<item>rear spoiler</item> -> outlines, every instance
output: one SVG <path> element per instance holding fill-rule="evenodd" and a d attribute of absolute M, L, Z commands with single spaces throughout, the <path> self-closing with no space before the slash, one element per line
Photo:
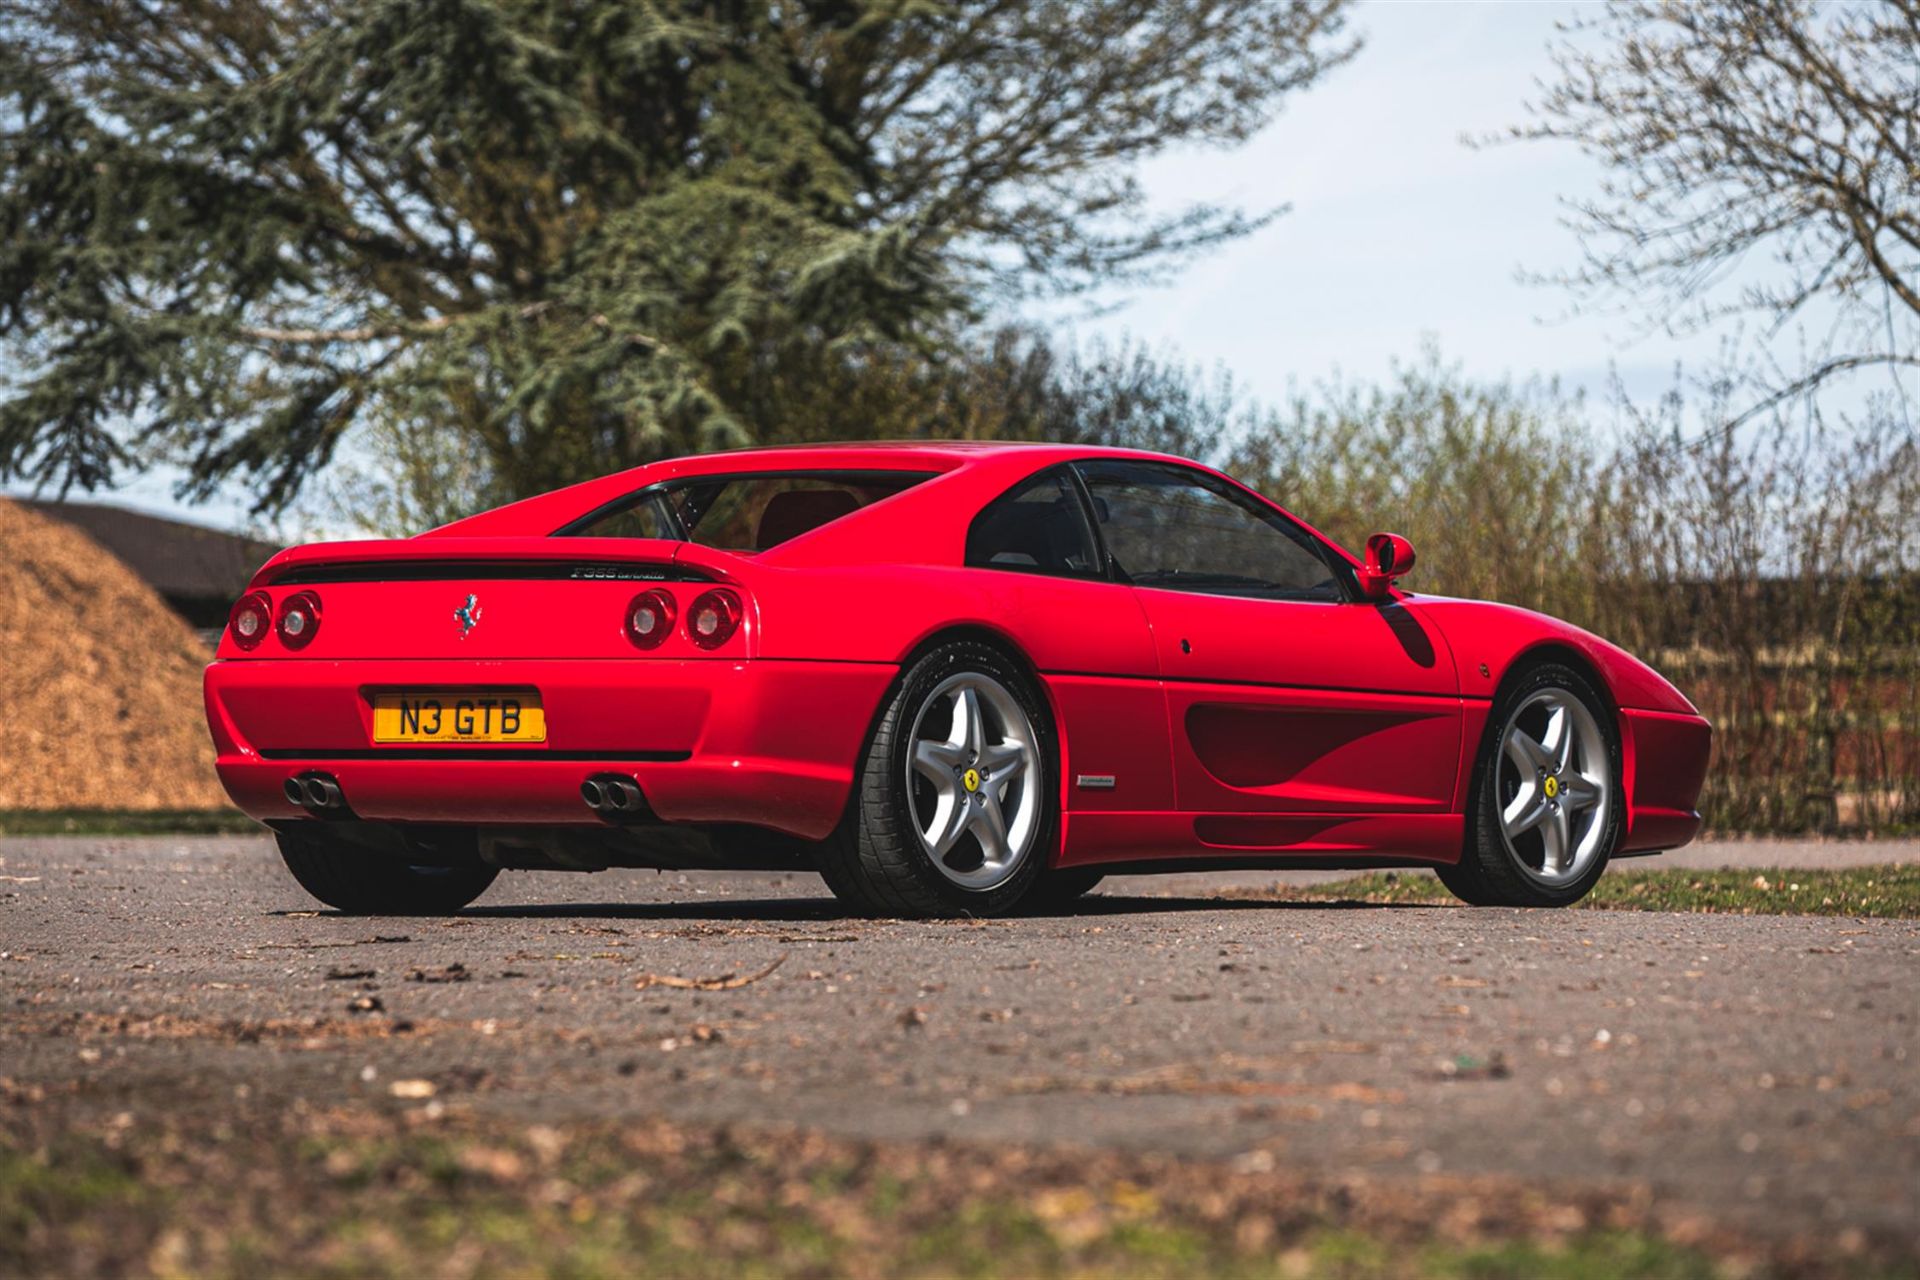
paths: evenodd
<path fill-rule="evenodd" d="M 251 578 L 250 587 L 361 581 L 418 581 L 494 579 L 551 579 L 673 581 L 735 581 L 747 557 L 673 540 L 620 538 L 480 537 L 457 539 L 369 540 L 306 544 L 276 554 Z"/>

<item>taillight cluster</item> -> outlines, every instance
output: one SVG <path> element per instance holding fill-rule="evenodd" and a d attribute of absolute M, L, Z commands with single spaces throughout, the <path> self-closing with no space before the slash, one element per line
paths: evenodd
<path fill-rule="evenodd" d="M 236 645 L 245 652 L 258 648 L 270 630 L 276 634 L 284 647 L 297 651 L 310 643 L 320 627 L 321 607 L 319 597 L 311 591 L 302 591 L 286 598 L 276 611 L 271 597 L 265 591 L 253 591 L 242 597 L 230 612 L 228 630 Z"/>
<path fill-rule="evenodd" d="M 305 647 L 317 632 L 320 624 L 320 600 L 313 592 L 299 592 L 281 603 L 276 622 L 276 632 L 282 642 L 291 650 Z"/>
<path fill-rule="evenodd" d="M 637 647 L 644 650 L 656 648 L 666 640 L 673 630 L 677 609 L 675 600 L 669 592 L 657 588 L 642 593 L 635 598 L 629 607 L 626 628 L 629 640 Z"/>
<path fill-rule="evenodd" d="M 234 606 L 230 614 L 229 631 L 236 644 L 243 650 L 252 650 L 258 646 L 272 627 L 272 600 L 263 592 L 252 592 L 242 597 Z"/>
<path fill-rule="evenodd" d="M 717 650 L 737 633 L 743 617 L 743 605 L 737 593 L 727 588 L 714 588 L 699 595 L 685 612 L 682 629 L 687 640 L 703 650 Z M 664 588 L 653 588 L 634 597 L 627 610 L 625 628 L 628 639 L 639 649 L 650 650 L 660 647 L 674 632 L 679 612 L 675 597 Z"/>
<path fill-rule="evenodd" d="M 717 649 L 735 634 L 740 624 L 743 609 L 739 597 L 730 590 L 717 589 L 704 592 L 687 611 L 686 632 L 696 646 L 710 650 Z"/>

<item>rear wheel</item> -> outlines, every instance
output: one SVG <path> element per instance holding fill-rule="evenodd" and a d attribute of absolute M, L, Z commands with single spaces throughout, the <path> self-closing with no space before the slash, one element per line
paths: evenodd
<path fill-rule="evenodd" d="M 1032 888 L 1057 832 L 1054 738 L 1045 705 L 1023 672 L 997 649 L 975 641 L 953 641 L 928 652 L 907 671 L 878 722 L 856 778 L 855 793 L 845 822 L 819 852 L 821 872 L 834 893 L 857 911 L 895 915 L 992 915 L 1011 910 Z"/>
<path fill-rule="evenodd" d="M 1620 740 L 1610 714 L 1590 680 L 1571 667 L 1549 661 L 1525 671 L 1497 701 L 1469 793 L 1466 847 L 1459 865 L 1437 868 L 1440 878 L 1456 896 L 1475 905 L 1566 906 L 1583 898 L 1602 874 L 1619 841 L 1622 827 Z"/>
<path fill-rule="evenodd" d="M 447 866 L 408 864 L 404 854 L 374 851 L 322 834 L 279 832 L 277 840 L 283 859 L 294 878 L 308 893 L 325 904 L 351 915 L 444 915 L 460 910 L 482 895 L 498 875 L 498 869 L 475 861 L 470 865 Z"/>

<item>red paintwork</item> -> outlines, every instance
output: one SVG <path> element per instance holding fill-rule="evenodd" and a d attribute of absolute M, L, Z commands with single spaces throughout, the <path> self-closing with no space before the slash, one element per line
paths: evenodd
<path fill-rule="evenodd" d="M 1695 807 L 1704 780 L 1711 742 L 1708 724 L 1695 714 L 1629 708 L 1623 711 L 1624 782 L 1634 819 L 1622 847 L 1623 852 L 1657 851 L 1686 843 L 1699 831 L 1700 819 Z"/>
<path fill-rule="evenodd" d="M 225 635 L 205 686 L 220 775 L 238 805 L 261 820 L 304 817 L 281 793 L 284 778 L 314 767 L 334 775 L 356 815 L 373 820 L 593 825 L 577 789 L 586 776 L 616 770 L 636 778 L 656 814 L 673 823 L 746 822 L 817 840 L 840 821 L 867 733 L 902 663 L 930 639 L 961 630 L 998 638 L 1034 670 L 1059 728 L 1063 822 L 1057 863 L 1224 861 L 1454 862 L 1460 856 L 1467 779 L 1502 677 L 1527 656 L 1549 650 L 1588 666 L 1616 708 L 1623 737 L 1628 851 L 1675 847 L 1696 835 L 1710 729 L 1684 697 L 1650 668 L 1598 637 L 1523 609 L 1385 590 L 1382 600 L 1336 604 L 1250 600 L 962 567 L 967 525 L 984 505 L 1036 471 L 1079 457 L 1158 455 L 1058 446 L 947 443 L 762 450 L 673 460 L 532 498 L 406 540 L 308 545 L 280 553 L 252 582 L 276 603 L 305 590 L 322 600 L 325 624 L 296 652 L 272 634 L 248 651 Z M 701 473 L 859 469 L 925 470 L 935 478 L 756 555 L 669 541 L 550 537 L 557 528 L 647 483 Z M 537 748 L 377 749 L 369 739 L 373 692 L 456 685 L 539 689 L 550 738 Z M 733 588 L 744 607 L 740 631 L 709 653 L 677 631 L 655 649 L 639 651 L 624 633 L 629 602 L 656 584 L 673 596 L 679 617 L 714 583 Z M 506 566 L 585 564 L 666 569 L 699 582 L 512 577 Z M 464 635 L 452 612 L 475 594 L 482 619 Z M 354 566 L 366 581 L 283 582 Z M 1080 789 L 1080 775 L 1113 775 L 1113 790 Z"/>
<path fill-rule="evenodd" d="M 1409 541 L 1400 535 L 1382 532 L 1371 535 L 1367 541 L 1357 582 L 1363 595 L 1370 600 L 1384 600 L 1400 578 L 1413 570 L 1416 563 L 1415 553 Z"/>

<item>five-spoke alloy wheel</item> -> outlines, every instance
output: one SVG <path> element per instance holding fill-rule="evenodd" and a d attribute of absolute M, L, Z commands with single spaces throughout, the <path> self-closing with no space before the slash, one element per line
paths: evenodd
<path fill-rule="evenodd" d="M 912 825 L 936 868 L 956 885 L 973 890 L 990 890 L 1010 878 L 1029 854 L 1040 819 L 1044 781 L 1033 725 L 1008 688 L 984 673 L 962 672 L 944 679 L 922 702 L 911 735 L 907 788 Z"/>
<path fill-rule="evenodd" d="M 1564 906 L 1583 898 L 1603 871 L 1620 838 L 1620 743 L 1608 710 L 1587 676 L 1561 663 L 1543 662 L 1520 673 L 1497 701 L 1475 770 L 1468 804 L 1466 843 L 1460 864 L 1436 869 L 1451 891 L 1468 902 L 1485 905 Z"/>
<path fill-rule="evenodd" d="M 1596 717 L 1576 695 L 1563 688 L 1546 688 L 1532 694 L 1507 716 L 1502 729 L 1496 795 L 1500 803 L 1499 827 L 1508 852 L 1523 873 L 1549 886 L 1562 886 L 1579 881 L 1602 853 L 1614 799 L 1611 758 Z"/>
<path fill-rule="evenodd" d="M 1048 859 L 1057 829 L 1056 747 L 1048 711 L 1029 677 L 997 648 L 975 640 L 957 640 L 937 646 L 909 666 L 874 729 L 845 822 L 820 851 L 820 870 L 834 892 L 851 906 L 870 913 L 904 915 L 997 914 L 1011 909 L 1026 895 Z"/>

